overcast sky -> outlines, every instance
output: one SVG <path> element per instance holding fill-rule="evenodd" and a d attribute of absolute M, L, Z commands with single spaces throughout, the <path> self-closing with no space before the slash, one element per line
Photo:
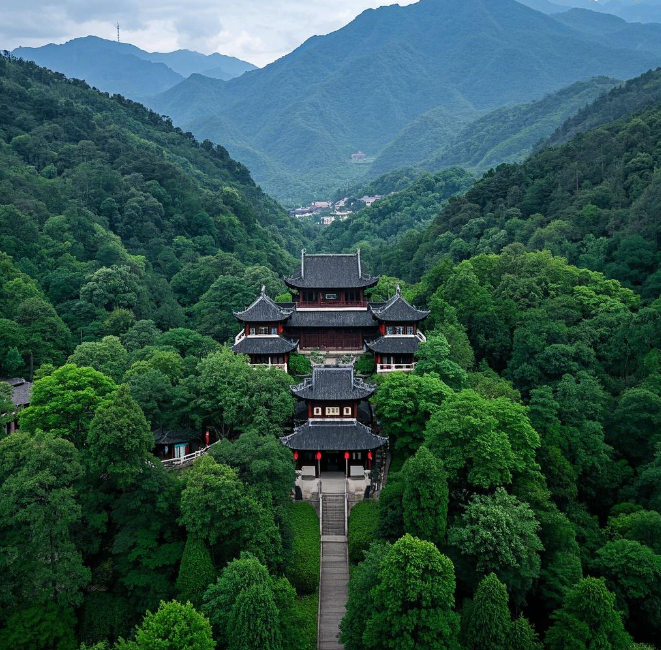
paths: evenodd
<path fill-rule="evenodd" d="M 235 56 L 261 66 L 287 54 L 312 35 L 329 33 L 345 25 L 365 9 L 386 4 L 410 5 L 413 0 L 58 0 L 0 0 L 0 49 L 13 49 L 19 46 L 37 46 L 52 42 L 58 43 L 89 34 L 111 39 L 116 38 L 115 23 L 119 22 L 121 39 L 150 51 L 169 51 L 185 47 L 205 53 L 217 52 Z"/>

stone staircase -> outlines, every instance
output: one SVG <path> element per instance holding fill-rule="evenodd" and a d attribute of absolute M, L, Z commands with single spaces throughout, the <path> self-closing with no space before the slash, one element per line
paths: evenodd
<path fill-rule="evenodd" d="M 338 494 L 324 493 L 322 499 L 322 535 L 346 536 L 345 523 L 345 494 Z"/>
<path fill-rule="evenodd" d="M 322 516 L 321 557 L 321 570 L 319 595 L 318 650 L 340 650 L 343 646 L 338 639 L 340 622 L 345 614 L 349 575 L 345 509 L 346 498 L 344 479 L 340 482 L 332 486 L 335 490 L 342 488 L 342 492 L 324 492 L 321 500 Z"/>

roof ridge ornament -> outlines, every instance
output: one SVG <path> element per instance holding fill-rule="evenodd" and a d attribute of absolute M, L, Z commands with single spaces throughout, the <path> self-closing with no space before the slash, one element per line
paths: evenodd
<path fill-rule="evenodd" d="M 306 249 L 302 247 L 301 252 L 301 279 L 304 279 L 305 275 L 305 261 Z"/>
<path fill-rule="evenodd" d="M 397 283 L 396 288 L 396 296 L 401 297 L 401 287 L 400 283 Z"/>
<path fill-rule="evenodd" d="M 262 297 L 266 297 L 266 288 L 264 284 L 262 284 L 261 287 L 261 295 Z"/>
<path fill-rule="evenodd" d="M 358 248 L 356 253 L 357 257 L 358 275 L 359 279 L 362 278 L 361 258 L 360 253 L 360 248 Z"/>

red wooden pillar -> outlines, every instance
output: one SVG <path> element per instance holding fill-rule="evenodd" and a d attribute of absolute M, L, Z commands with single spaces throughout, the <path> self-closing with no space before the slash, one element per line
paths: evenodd
<path fill-rule="evenodd" d="M 312 409 L 312 405 L 309 401 L 308 404 L 308 419 L 311 419 L 312 417 L 312 413 L 313 413 Z"/>

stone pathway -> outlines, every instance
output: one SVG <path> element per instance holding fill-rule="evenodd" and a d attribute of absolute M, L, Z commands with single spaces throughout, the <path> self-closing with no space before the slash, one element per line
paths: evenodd
<path fill-rule="evenodd" d="M 346 603 L 348 596 L 348 583 L 349 575 L 347 538 L 342 535 L 323 535 L 321 543 L 321 566 L 320 599 L 318 630 L 318 650 L 335 650 L 345 647 L 338 640 L 340 622 L 344 616 Z"/>
<path fill-rule="evenodd" d="M 349 575 L 347 538 L 345 534 L 345 510 L 344 475 L 334 480 L 327 478 L 323 479 L 321 557 L 321 569 L 319 593 L 318 650 L 336 650 L 344 647 L 338 640 L 340 622 L 345 614 L 345 608 L 348 595 L 348 585 Z"/>

